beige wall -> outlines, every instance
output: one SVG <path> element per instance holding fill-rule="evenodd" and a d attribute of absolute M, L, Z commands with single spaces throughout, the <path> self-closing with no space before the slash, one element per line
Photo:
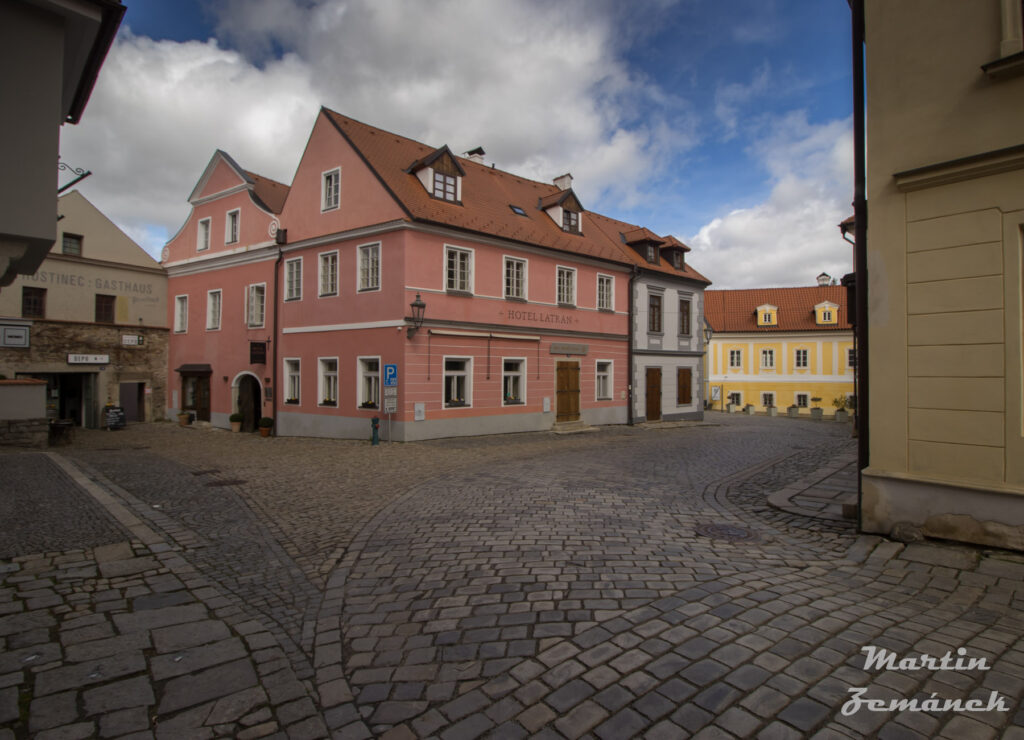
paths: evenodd
<path fill-rule="evenodd" d="M 23 271 L 36 266 L 55 235 L 55 195 L 57 184 L 58 133 L 61 122 L 61 92 L 63 81 L 63 31 L 59 17 L 21 2 L 0 3 L 0 66 L 3 76 L 0 86 L 0 103 L 5 111 L 0 117 L 0 155 L 4 176 L 0 178 L 0 201 L 3 205 L 3 219 L 0 225 L 0 286 L 10 266 Z"/>
<path fill-rule="evenodd" d="M 160 265 L 75 190 L 59 198 L 58 207 L 64 218 L 59 222 L 60 232 L 51 252 L 33 276 L 19 276 L 11 286 L 0 291 L 0 316 L 21 317 L 22 285 L 46 289 L 46 320 L 93 321 L 95 314 L 95 295 L 116 295 L 115 321 L 120 324 L 166 327 L 167 277 Z M 63 232 L 82 236 L 82 257 L 61 254 Z"/>
<path fill-rule="evenodd" d="M 902 0 L 870 0 L 866 3 L 868 118 L 868 236 L 871 438 L 870 467 L 865 471 L 863 525 L 866 530 L 887 533 L 897 521 L 910 521 L 930 535 L 1024 548 L 1024 415 L 1022 411 L 1021 229 L 1024 222 L 1024 151 L 1013 153 L 1024 144 L 1024 75 L 993 79 L 980 66 L 999 59 L 1002 36 L 1000 0 Z"/>

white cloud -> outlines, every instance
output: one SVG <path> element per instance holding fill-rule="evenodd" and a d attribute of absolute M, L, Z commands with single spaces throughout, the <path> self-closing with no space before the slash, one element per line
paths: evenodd
<path fill-rule="evenodd" d="M 240 51 L 230 50 L 217 41 L 177 43 L 121 34 L 108 58 L 82 124 L 64 129 L 62 153 L 67 161 L 97 173 L 80 189 L 129 233 L 148 235 L 144 246 L 154 252 L 153 233 L 174 233 L 189 212 L 185 199 L 215 148 L 224 149 L 246 168 L 289 183 L 320 104 L 376 126 L 460 152 L 482 145 L 497 166 L 542 181 L 572 170 L 578 191 L 587 206 L 600 210 L 605 199 L 620 203 L 637 202 L 674 155 L 695 145 L 696 117 L 685 102 L 632 72 L 623 60 L 623 27 L 616 20 L 614 4 L 438 0 L 430 3 L 324 0 L 225 0 L 215 7 L 222 40 Z"/>
<path fill-rule="evenodd" d="M 693 247 L 692 264 L 715 283 L 714 288 L 738 288 L 813 285 L 816 275 L 823 271 L 837 278 L 852 271 L 852 247 L 842 241 L 837 224 L 851 213 L 853 160 L 851 121 L 845 120 L 816 125 L 808 123 L 804 112 L 792 112 L 784 116 L 764 121 L 762 133 L 751 146 L 751 154 L 771 173 L 773 186 L 769 197 L 763 202 L 729 212 L 710 221 L 688 243 Z"/>

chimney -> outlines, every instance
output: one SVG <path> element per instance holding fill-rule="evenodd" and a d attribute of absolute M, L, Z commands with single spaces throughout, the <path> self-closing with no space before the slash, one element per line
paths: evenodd
<path fill-rule="evenodd" d="M 465 152 L 464 156 L 468 158 L 472 161 L 479 164 L 484 164 L 485 151 L 482 147 L 478 147 L 469 151 Z"/>
<path fill-rule="evenodd" d="M 819 287 L 825 287 L 830 285 L 832 281 L 831 276 L 823 272 L 817 276 L 817 283 Z"/>
<path fill-rule="evenodd" d="M 555 178 L 553 180 L 554 185 L 560 190 L 564 191 L 570 189 L 572 186 L 573 177 L 570 172 Z"/>

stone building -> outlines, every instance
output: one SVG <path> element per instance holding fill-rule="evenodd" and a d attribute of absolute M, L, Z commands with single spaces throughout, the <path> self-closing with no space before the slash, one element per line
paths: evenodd
<path fill-rule="evenodd" d="M 157 263 L 78 192 L 74 190 L 58 199 L 58 239 L 35 275 L 18 277 L 13 284 L 0 291 L 0 375 L 10 378 L 36 378 L 47 381 L 47 416 L 52 419 L 70 419 L 77 425 L 96 428 L 103 425 L 102 410 L 107 403 L 124 408 L 127 421 L 152 420 L 163 416 L 167 377 L 166 274 Z"/>

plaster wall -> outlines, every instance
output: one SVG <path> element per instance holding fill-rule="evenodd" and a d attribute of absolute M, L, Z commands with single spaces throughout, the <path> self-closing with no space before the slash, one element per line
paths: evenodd
<path fill-rule="evenodd" d="M 1021 230 L 1024 223 L 1024 163 L 1020 158 L 992 153 L 1024 145 L 1020 122 L 1024 116 L 1024 76 L 989 77 L 980 67 L 1001 58 L 1000 1 L 961 3 L 954 0 L 887 2 L 866 2 L 869 220 L 868 241 L 871 436 L 870 467 L 865 471 L 863 521 L 864 530 L 887 533 L 897 521 L 912 521 L 928 535 L 1008 547 L 1021 547 L 1024 518 L 1024 443 L 1021 356 Z M 968 169 L 952 161 L 973 156 Z"/>

